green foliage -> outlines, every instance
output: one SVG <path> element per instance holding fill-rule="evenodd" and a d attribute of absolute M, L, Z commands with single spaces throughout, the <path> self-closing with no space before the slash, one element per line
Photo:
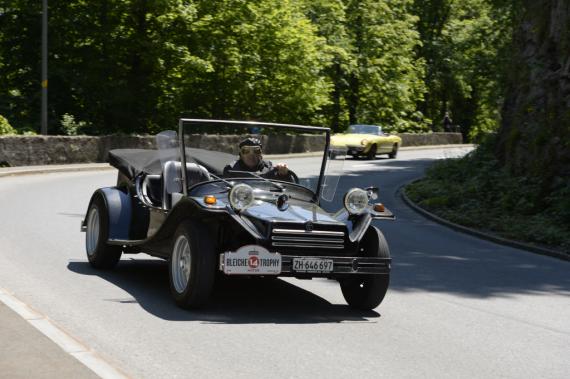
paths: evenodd
<path fill-rule="evenodd" d="M 0 135 L 12 134 L 16 134 L 16 130 L 12 127 L 6 118 L 1 115 L 0 116 Z"/>
<path fill-rule="evenodd" d="M 96 1 L 73 0 L 49 3 L 49 129 L 51 133 L 74 133 L 60 122 L 66 112 L 87 123 L 81 132 L 92 134 L 150 132 L 172 126 L 180 115 L 208 118 L 248 119 L 328 125 L 338 132 L 351 123 L 377 123 L 394 132 L 425 131 L 432 120 L 440 120 L 445 106 L 454 111 L 454 120 L 464 126 L 466 135 L 474 136 L 496 128 L 500 103 L 501 48 L 507 43 L 510 23 L 501 21 L 509 16 L 506 6 L 491 7 L 486 0 L 453 1 L 449 0 L 283 0 L 238 1 L 222 0 L 163 0 L 151 2 L 140 0 L 110 0 Z M 41 2 L 29 0 L 4 0 L 0 9 L 0 113 L 9 115 L 17 130 L 38 130 L 40 107 L 40 30 Z"/>
<path fill-rule="evenodd" d="M 445 160 L 432 166 L 424 179 L 407 187 L 406 191 L 410 198 L 421 206 L 449 220 L 468 226 L 496 233 L 513 239 L 558 247 L 570 252 L 570 179 L 562 178 L 550 188 L 548 195 L 544 194 L 544 185 L 539 178 L 520 176 L 512 176 L 495 158 L 493 152 L 495 145 L 491 142 L 487 142 L 465 158 Z"/>
<path fill-rule="evenodd" d="M 454 1 L 450 0 L 435 0 L 427 1 L 415 0 L 413 9 L 420 19 L 418 27 L 423 43 L 417 53 L 427 61 L 426 85 L 429 93 L 419 107 L 429 119 L 433 120 L 433 130 L 442 131 L 442 120 L 445 112 L 450 111 L 454 124 L 459 125 L 465 137 L 473 140 L 486 133 L 496 131 L 500 122 L 500 111 L 504 94 L 504 78 L 510 50 L 512 27 L 512 10 L 509 2 L 496 7 L 487 0 Z"/>
<path fill-rule="evenodd" d="M 61 127 L 65 134 L 72 136 L 80 134 L 86 128 L 87 124 L 85 121 L 81 121 L 77 122 L 74 116 L 66 113 L 62 116 L 61 123 Z"/>
<path fill-rule="evenodd" d="M 258 2 L 220 0 L 199 2 L 199 16 L 194 26 L 195 35 L 192 43 L 198 56 L 210 65 L 202 75 L 188 77 L 183 96 L 188 100 L 188 111 L 191 115 L 221 118 L 249 119 L 299 123 L 312 121 L 323 105 L 328 103 L 329 82 L 319 74 L 324 66 L 321 51 L 325 45 L 325 40 L 315 34 L 315 28 L 302 12 L 298 2 L 269 0 Z"/>

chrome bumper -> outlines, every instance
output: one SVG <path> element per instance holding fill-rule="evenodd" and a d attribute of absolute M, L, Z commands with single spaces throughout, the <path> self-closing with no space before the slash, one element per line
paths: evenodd
<path fill-rule="evenodd" d="M 333 271 L 324 273 L 314 272 L 294 271 L 292 268 L 294 258 L 309 258 L 305 256 L 298 256 L 282 255 L 282 267 L 280 276 L 296 276 L 327 277 L 339 275 L 359 275 L 366 274 L 370 275 L 381 274 L 389 274 L 391 267 L 391 258 L 351 257 L 339 257 L 319 256 L 314 258 L 329 259 L 333 259 Z"/>

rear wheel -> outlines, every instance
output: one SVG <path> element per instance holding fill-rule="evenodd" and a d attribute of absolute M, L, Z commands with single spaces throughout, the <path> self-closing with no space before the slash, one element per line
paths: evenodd
<path fill-rule="evenodd" d="M 363 275 L 352 278 L 344 279 L 340 280 L 340 285 L 344 298 L 350 306 L 357 309 L 368 310 L 374 309 L 381 303 L 385 296 L 389 285 L 389 274 L 383 274 L 381 275 Z M 375 227 L 371 226 L 364 237 L 362 244 L 366 256 L 388 258 L 390 257 L 389 248 L 387 243 L 381 231 Z"/>
<path fill-rule="evenodd" d="M 175 234 L 169 265 L 170 289 L 177 305 L 186 309 L 198 308 L 206 303 L 212 291 L 215 280 L 215 252 L 207 228 L 195 222 L 185 221 L 178 228 Z"/>
<path fill-rule="evenodd" d="M 375 159 L 377 151 L 377 145 L 375 144 L 373 144 L 370 149 L 366 156 L 368 160 L 369 159 Z"/>
<path fill-rule="evenodd" d="M 109 269 L 114 267 L 120 259 L 122 252 L 122 247 L 118 246 L 108 245 L 107 242 L 109 234 L 109 220 L 107 207 L 105 202 L 99 194 L 93 200 L 88 210 L 86 222 L 86 251 L 88 260 L 92 267 L 99 269 Z"/>

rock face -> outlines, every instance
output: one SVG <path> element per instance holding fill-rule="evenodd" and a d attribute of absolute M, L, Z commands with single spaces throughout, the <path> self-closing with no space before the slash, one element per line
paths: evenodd
<path fill-rule="evenodd" d="M 557 182 L 561 179 L 570 177 L 570 0 L 524 0 L 518 26 L 515 30 L 513 61 L 510 68 L 509 87 L 503 111 L 503 123 L 499 133 L 497 155 L 514 174 L 538 176 L 543 178 L 545 182 Z"/>

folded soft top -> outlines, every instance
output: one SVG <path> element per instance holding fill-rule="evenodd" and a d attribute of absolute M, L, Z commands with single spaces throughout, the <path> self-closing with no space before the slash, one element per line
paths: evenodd
<path fill-rule="evenodd" d="M 116 149 L 109 151 L 109 163 L 130 179 L 134 178 L 138 175 L 142 173 L 158 175 L 162 172 L 162 162 L 171 161 L 180 161 L 180 150 L 174 148 L 163 150 L 129 149 Z M 224 167 L 236 159 L 234 155 L 226 153 L 194 148 L 186 148 L 186 152 L 187 162 L 191 162 L 199 164 L 205 167 L 209 172 L 219 176 L 222 175 Z"/>

